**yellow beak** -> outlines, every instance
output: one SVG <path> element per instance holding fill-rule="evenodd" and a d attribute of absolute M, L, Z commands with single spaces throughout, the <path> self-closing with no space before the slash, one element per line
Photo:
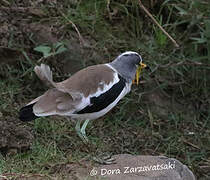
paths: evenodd
<path fill-rule="evenodd" d="M 142 63 L 141 61 L 138 67 L 137 67 L 135 79 L 133 80 L 133 84 L 137 84 L 138 86 L 139 82 L 139 81 L 141 70 L 145 68 L 146 66 L 147 68 L 147 65 Z"/>

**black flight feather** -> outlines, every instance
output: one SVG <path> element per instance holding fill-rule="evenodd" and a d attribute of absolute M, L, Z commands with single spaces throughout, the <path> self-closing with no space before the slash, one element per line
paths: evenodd
<path fill-rule="evenodd" d="M 80 114 L 91 113 L 98 112 L 104 109 L 108 106 L 115 101 L 115 100 L 121 93 L 126 85 L 126 80 L 122 77 L 119 75 L 118 74 L 119 79 L 120 79 L 118 83 L 114 84 L 109 90 L 97 97 L 91 97 L 90 100 L 90 105 L 87 106 L 83 109 L 77 112 L 74 113 L 76 114 Z"/>

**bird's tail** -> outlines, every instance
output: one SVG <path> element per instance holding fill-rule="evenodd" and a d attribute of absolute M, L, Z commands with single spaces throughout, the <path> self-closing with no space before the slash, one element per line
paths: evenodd
<path fill-rule="evenodd" d="M 49 66 L 44 64 L 39 65 L 41 66 L 35 66 L 34 70 L 37 75 L 40 79 L 41 80 L 47 85 L 51 87 L 54 86 L 55 86 L 55 84 L 53 80 L 52 73 L 52 71 L 51 71 Z"/>
<path fill-rule="evenodd" d="M 33 107 L 35 103 L 27 105 L 20 109 L 19 116 L 19 118 L 20 120 L 25 122 L 34 120 L 35 119 L 39 117 L 35 115 L 33 111 Z"/>

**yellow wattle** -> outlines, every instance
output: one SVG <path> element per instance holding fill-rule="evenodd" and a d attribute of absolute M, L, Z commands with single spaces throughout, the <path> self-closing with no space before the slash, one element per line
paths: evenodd
<path fill-rule="evenodd" d="M 135 78 L 133 81 L 133 84 L 137 83 L 136 84 L 138 85 L 139 84 L 140 74 L 142 69 L 146 67 L 146 64 L 143 64 L 141 61 L 139 65 L 137 68 Z"/>
<path fill-rule="evenodd" d="M 140 65 L 137 69 L 136 74 L 136 84 L 138 85 L 139 84 L 139 80 L 142 67 Z"/>

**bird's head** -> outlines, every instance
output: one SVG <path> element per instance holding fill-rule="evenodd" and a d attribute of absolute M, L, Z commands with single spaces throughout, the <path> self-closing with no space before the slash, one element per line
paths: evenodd
<path fill-rule="evenodd" d="M 140 73 L 142 69 L 146 67 L 146 66 L 142 61 L 142 57 L 136 52 L 130 51 L 126 51 L 118 56 L 114 61 L 110 63 L 124 78 L 130 81 L 134 80 L 136 77 L 136 82 L 138 85 Z"/>

